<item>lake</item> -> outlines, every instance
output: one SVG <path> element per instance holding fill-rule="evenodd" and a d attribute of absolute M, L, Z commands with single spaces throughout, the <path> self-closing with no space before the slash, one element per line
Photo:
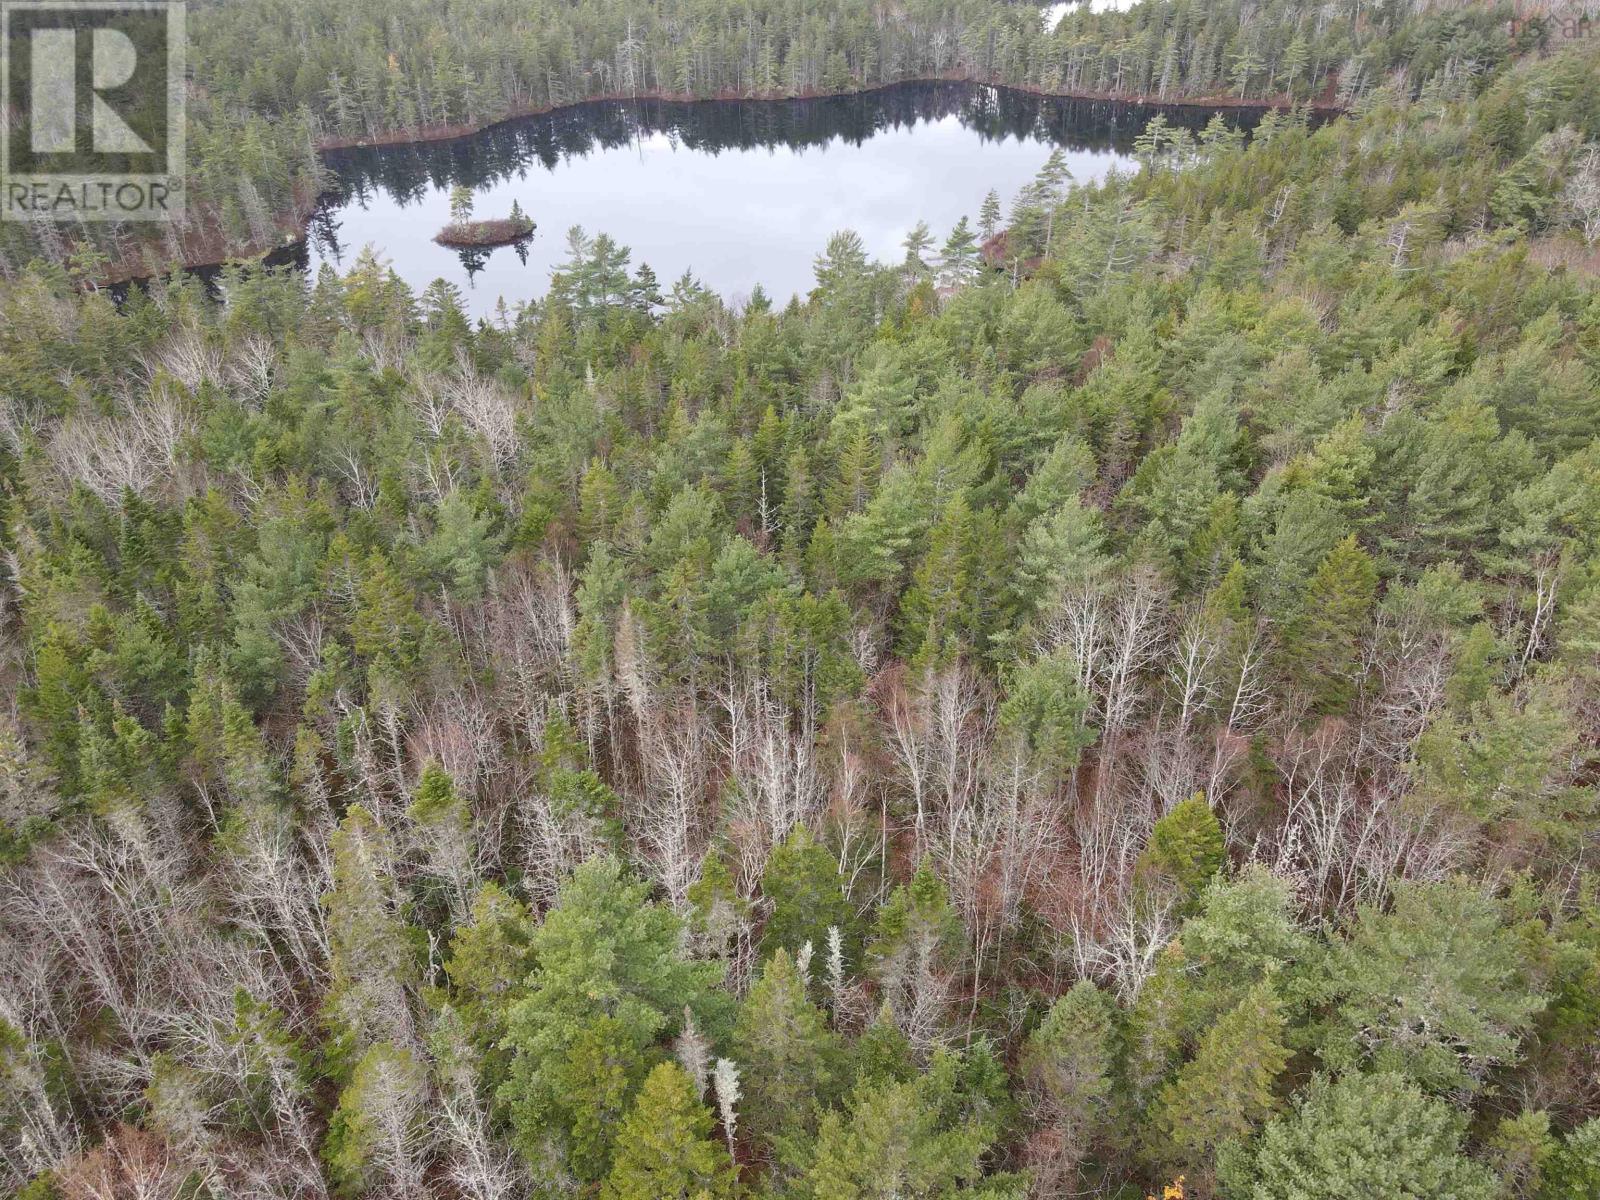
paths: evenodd
<path fill-rule="evenodd" d="M 685 271 L 731 300 L 746 296 L 759 284 L 779 303 L 812 287 L 812 261 L 834 231 L 853 229 L 876 259 L 898 261 L 906 232 L 924 219 L 939 242 L 963 214 L 974 218 L 988 189 L 997 188 L 1006 206 L 1057 145 L 1064 149 L 1075 180 L 1097 180 L 1116 167 L 1129 167 L 1131 142 L 1157 108 L 1043 97 L 1013 90 L 959 83 L 916 83 L 851 96 L 790 101 L 596 102 L 509 122 L 449 142 L 331 151 L 324 157 L 338 182 L 313 221 L 304 254 L 313 273 L 326 261 L 342 271 L 370 243 L 417 292 L 441 276 L 459 286 L 473 315 L 490 315 L 503 295 L 509 305 L 541 297 L 566 253 L 566 231 L 573 225 L 608 234 L 632 250 L 632 264 L 649 263 L 665 289 Z M 536 234 L 523 245 L 465 252 L 437 246 L 431 239 L 450 220 L 449 195 L 458 183 L 471 190 L 477 218 L 504 217 L 515 200 L 537 223 Z M 1169 118 L 1198 129 L 1206 113 L 1168 109 Z"/>

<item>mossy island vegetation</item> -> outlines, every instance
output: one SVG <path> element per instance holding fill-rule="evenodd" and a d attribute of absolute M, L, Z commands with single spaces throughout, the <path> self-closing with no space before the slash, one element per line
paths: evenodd
<path fill-rule="evenodd" d="M 510 214 L 506 217 L 478 220 L 473 219 L 473 199 L 470 190 L 460 184 L 452 189 L 450 202 L 451 220 L 433 239 L 439 244 L 451 247 L 493 247 L 517 243 L 531 236 L 536 228 L 535 222 L 523 211 L 517 201 L 513 201 Z"/>

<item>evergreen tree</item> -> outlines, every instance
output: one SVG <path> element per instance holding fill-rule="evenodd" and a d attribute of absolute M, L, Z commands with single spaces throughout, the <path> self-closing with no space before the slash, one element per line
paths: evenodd
<path fill-rule="evenodd" d="M 748 936 L 750 924 L 750 904 L 737 891 L 732 872 L 721 854 L 714 848 L 703 860 L 699 877 L 687 890 L 690 907 L 688 926 L 692 936 L 700 942 L 702 957 L 732 958 L 742 940 Z"/>
<path fill-rule="evenodd" d="M 1182 906 L 1190 906 L 1226 862 L 1225 845 L 1221 826 L 1202 793 L 1198 793 L 1176 805 L 1155 823 L 1148 844 L 1136 864 L 1135 876 L 1151 885 L 1161 880 L 1173 887 Z"/>
<path fill-rule="evenodd" d="M 513 1003 L 522 995 L 533 964 L 531 945 L 535 924 L 526 907 L 497 884 L 487 883 L 480 887 L 473 899 L 468 920 L 457 925 L 444 964 L 454 1004 L 462 1014 L 470 1035 L 481 1053 L 497 1052 L 505 1031 L 506 1018 Z"/>
<path fill-rule="evenodd" d="M 975 632 L 976 615 L 971 609 L 975 551 L 970 507 L 960 494 L 953 498 L 929 534 L 928 551 L 912 575 L 911 585 L 902 597 L 901 612 L 904 629 L 903 643 L 914 661 L 953 656 L 961 645 L 970 644 Z"/>
<path fill-rule="evenodd" d="M 1000 726 L 1016 739 L 1019 749 L 1034 767 L 1048 778 L 1059 779 L 1076 766 L 1082 752 L 1094 742 L 1096 734 L 1086 723 L 1090 700 L 1079 683 L 1076 667 L 1064 653 L 1058 652 L 1018 667 L 1012 679 L 1009 693 L 999 712 Z"/>
<path fill-rule="evenodd" d="M 509 1077 L 498 1091 L 511 1116 L 520 1149 L 531 1163 L 547 1165 L 551 1153 L 580 1179 L 603 1179 L 611 1164 L 612 1123 L 620 1120 L 635 1089 L 660 1055 L 659 1046 L 676 1034 L 686 1006 L 708 1028 L 719 1029 L 724 1007 L 712 989 L 721 967 L 686 961 L 679 952 L 681 927 L 675 916 L 647 900 L 647 887 L 627 880 L 615 859 L 595 858 L 579 867 L 530 941 L 529 952 L 535 964 L 525 997 L 511 1006 L 506 1043 L 513 1053 Z"/>
<path fill-rule="evenodd" d="M 899 1027 L 889 1006 L 885 1004 L 881 1007 L 872 1023 L 860 1034 L 852 1048 L 854 1083 L 857 1089 L 883 1086 L 890 1083 L 902 1083 L 912 1079 L 917 1069 L 909 1041 Z"/>
<path fill-rule="evenodd" d="M 1369 1196 L 1377 1200 L 1428 1200 L 1448 1196 L 1458 1200 L 1489 1200 L 1500 1193 L 1491 1172 L 1462 1153 L 1463 1118 L 1443 1101 L 1427 1097 L 1400 1074 L 1379 1074 L 1316 1079 L 1293 1112 L 1273 1119 L 1253 1146 L 1230 1158 L 1223 1176 L 1230 1193 L 1251 1200 L 1295 1200 L 1307 1196 Z"/>
<path fill-rule="evenodd" d="M 882 989 L 884 1010 L 896 1016 L 902 1028 L 922 1036 L 935 1035 L 944 1020 L 949 981 L 960 965 L 964 939 L 960 918 L 950 903 L 947 888 L 925 860 L 907 884 L 896 888 L 879 911 L 873 938 L 867 950 L 868 966 Z"/>
<path fill-rule="evenodd" d="M 387 833 L 365 808 L 352 806 L 332 838 L 333 889 L 325 898 L 333 975 L 327 1006 L 341 1036 L 361 1048 L 410 1024 L 405 990 L 417 981 L 416 948 L 401 914 L 392 879 L 393 846 Z"/>
<path fill-rule="evenodd" d="M 979 236 L 985 243 L 993 238 L 998 230 L 1001 217 L 1001 204 L 998 192 L 992 188 L 986 195 L 980 209 L 979 218 Z"/>
<path fill-rule="evenodd" d="M 392 668 L 404 674 L 417 667 L 427 624 L 418 611 L 415 596 L 400 575 L 380 552 L 374 550 L 368 557 L 360 574 L 355 609 L 350 625 L 356 654 L 363 660 Z"/>
<path fill-rule="evenodd" d="M 1025 1043 L 1017 1068 L 1028 1089 L 1041 1122 L 1056 1135 L 1049 1162 L 1043 1170 L 1071 1179 L 1099 1140 L 1108 1136 L 1115 1074 L 1115 1005 L 1091 981 L 1081 980 L 1052 1005 L 1046 1017 Z"/>
<path fill-rule="evenodd" d="M 434 531 L 421 549 L 421 557 L 428 569 L 444 583 L 457 598 L 469 602 L 481 596 L 491 565 L 500 558 L 502 537 L 493 530 L 493 522 L 487 514 L 476 512 L 469 499 L 457 491 L 439 505 Z"/>
<path fill-rule="evenodd" d="M 856 946 L 855 910 L 845 896 L 835 860 L 827 848 L 817 843 L 804 826 L 798 826 L 773 850 L 761 879 L 761 892 L 770 909 L 761 934 L 762 955 L 767 956 L 782 948 L 796 955 L 808 943 L 814 951 L 827 944 L 827 931 L 831 926 L 841 930 L 850 946 Z"/>
<path fill-rule="evenodd" d="M 1157 1100 L 1153 1133 L 1161 1139 L 1153 1148 L 1154 1156 L 1200 1177 L 1208 1175 L 1219 1148 L 1231 1141 L 1243 1141 L 1277 1106 L 1274 1084 L 1290 1058 L 1285 1042 L 1285 1020 L 1269 980 L 1253 987 L 1237 1007 L 1225 1014 L 1203 1035 L 1194 1058 L 1185 1064 Z"/>
<path fill-rule="evenodd" d="M 1540 1200 L 1558 1200 L 1562 1197 L 1592 1194 L 1600 1185 L 1600 1119 L 1591 1118 L 1566 1135 L 1551 1153 L 1542 1169 L 1538 1194 Z"/>
<path fill-rule="evenodd" d="M 648 263 L 641 263 L 637 269 L 631 291 L 631 302 L 638 311 L 647 316 L 653 315 L 664 303 L 657 276 Z"/>
<path fill-rule="evenodd" d="M 835 1110 L 825 1114 L 807 1167 L 794 1189 L 796 1195 L 813 1200 L 854 1197 L 864 1200 L 890 1200 L 895 1197 L 1020 1199 L 1024 1191 L 1021 1180 L 1000 1175 L 982 1179 L 982 1161 L 994 1138 L 994 1129 L 982 1113 L 969 1111 L 959 1088 L 960 1060 L 941 1052 L 917 1080 L 874 1087 L 859 1086 L 848 1103 L 847 1115 Z"/>
<path fill-rule="evenodd" d="M 712 1116 L 696 1097 L 692 1081 L 676 1064 L 660 1063 L 650 1072 L 617 1130 L 614 1162 L 599 1191 L 602 1200 L 721 1200 L 735 1196 L 734 1172 L 726 1151 L 712 1135 Z"/>
<path fill-rule="evenodd" d="M 978 241 L 971 230 L 966 217 L 962 217 L 952 229 L 942 247 L 938 262 L 938 279 L 941 286 L 959 288 L 973 281 L 977 274 L 980 264 Z"/>
<path fill-rule="evenodd" d="M 915 227 L 908 233 L 903 243 L 905 254 L 903 269 L 909 282 L 925 278 L 931 273 L 931 267 L 927 260 L 928 253 L 933 245 L 933 237 L 925 221 L 919 221 Z"/>
<path fill-rule="evenodd" d="M 1073 497 L 1032 521 L 1025 530 L 1018 553 L 1017 590 L 1019 598 L 1026 607 L 1032 609 L 1047 607 L 1051 601 L 1075 588 L 1091 583 L 1101 575 L 1107 562 L 1104 552 L 1104 536 L 1099 515 Z"/>
<path fill-rule="evenodd" d="M 1201 1032 L 1242 1000 L 1251 987 L 1266 979 L 1278 979 L 1280 995 L 1293 996 L 1298 988 L 1292 981 L 1302 971 L 1316 964 L 1319 947 L 1296 915 L 1299 904 L 1292 883 L 1255 862 L 1232 879 L 1218 873 L 1202 893 L 1197 911 L 1183 922 L 1178 940 L 1184 957 L 1186 985 L 1183 1005 L 1186 1029 Z"/>
<path fill-rule="evenodd" d="M 1361 641 L 1375 596 L 1377 576 L 1375 567 L 1352 535 L 1341 540 L 1324 558 L 1307 585 L 1297 618 L 1285 634 L 1284 659 L 1292 674 L 1324 712 L 1348 707 L 1356 693 Z"/>
<path fill-rule="evenodd" d="M 472 191 L 463 185 L 457 184 L 450 189 L 449 204 L 452 224 L 456 226 L 464 226 L 471 221 L 474 206 Z"/>
<path fill-rule="evenodd" d="M 1496 1064 L 1515 1062 L 1521 1037 L 1545 1002 L 1533 983 L 1518 932 L 1506 926 L 1500 906 L 1465 880 L 1435 883 L 1402 883 L 1394 889 L 1392 910 L 1364 906 L 1349 937 L 1333 945 L 1319 985 L 1319 996 L 1332 1006 L 1317 1048 L 1322 1059 L 1337 1070 L 1368 1063 L 1380 1070 L 1399 1071 L 1430 1089 L 1473 1089 Z"/>
<path fill-rule="evenodd" d="M 382 1041 L 369 1049 L 357 1066 L 351 1083 L 342 1093 L 331 1120 L 323 1152 L 335 1182 L 346 1194 L 360 1194 L 383 1182 L 388 1193 L 399 1197 L 422 1197 L 424 1104 L 427 1083 L 425 1070 L 411 1051 Z"/>
<path fill-rule="evenodd" d="M 834 1095 L 842 1048 L 828 1027 L 824 1014 L 806 997 L 804 982 L 788 952 L 780 948 L 769 958 L 741 1006 L 734 1032 L 734 1042 L 740 1049 L 743 1072 L 741 1123 L 754 1137 L 770 1144 L 814 1127 L 816 1114 L 826 1109 Z"/>

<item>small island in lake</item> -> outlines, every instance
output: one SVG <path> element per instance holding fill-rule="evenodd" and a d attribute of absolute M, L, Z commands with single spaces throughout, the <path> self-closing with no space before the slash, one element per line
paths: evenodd
<path fill-rule="evenodd" d="M 519 204 L 514 199 L 509 217 L 478 220 L 472 218 L 473 200 L 470 191 L 458 184 L 451 192 L 451 222 L 434 237 L 435 242 L 444 246 L 456 248 L 486 248 L 517 243 L 531 236 L 535 229 L 535 222 L 524 213 Z"/>

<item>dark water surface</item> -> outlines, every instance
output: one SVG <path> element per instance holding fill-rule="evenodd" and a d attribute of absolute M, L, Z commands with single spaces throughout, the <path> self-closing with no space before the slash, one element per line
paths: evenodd
<path fill-rule="evenodd" d="M 813 286 L 812 261 L 834 231 L 855 229 L 872 257 L 896 262 L 903 237 L 920 220 L 927 221 L 939 242 L 963 214 L 974 218 L 987 190 L 997 188 L 1006 205 L 1057 145 L 1065 148 L 1073 176 L 1083 182 L 1128 165 L 1132 140 L 1158 109 L 1044 97 L 974 84 L 909 84 L 848 97 L 774 102 L 598 102 L 513 121 L 449 142 L 328 152 L 338 186 L 313 223 L 305 254 L 313 272 L 324 262 L 345 270 L 369 243 L 418 292 L 440 276 L 460 286 L 472 313 L 489 316 L 502 295 L 509 304 L 540 297 L 566 254 L 566 230 L 577 224 L 632 248 L 632 264 L 649 263 L 666 288 L 685 271 L 730 299 L 748 295 L 758 283 L 779 302 Z M 430 240 L 449 219 L 449 192 L 456 183 L 472 189 L 477 218 L 504 217 L 515 199 L 539 225 L 530 242 L 489 252 L 448 250 Z M 1171 121 L 1199 128 L 1207 115 L 1193 110 L 1166 110 Z"/>

